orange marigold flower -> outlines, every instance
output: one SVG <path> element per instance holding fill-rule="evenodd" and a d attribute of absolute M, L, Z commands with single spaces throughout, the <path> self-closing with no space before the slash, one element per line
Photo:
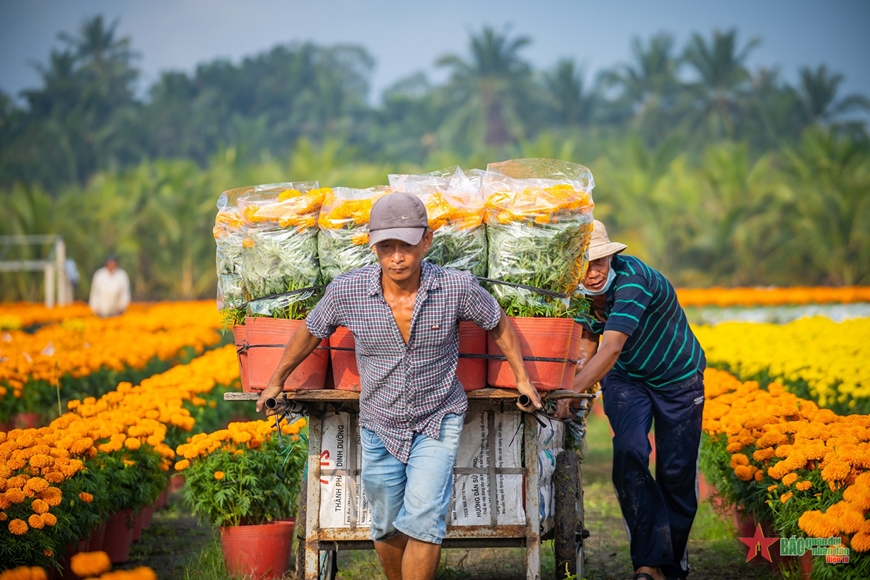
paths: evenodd
<path fill-rule="evenodd" d="M 744 465 L 739 465 L 734 468 L 735 475 L 742 481 L 749 481 L 753 479 L 757 470 L 754 466 Z"/>
<path fill-rule="evenodd" d="M 753 452 L 753 458 L 757 461 L 763 461 L 771 459 L 775 454 L 775 448 L 765 448 L 763 449 L 759 449 Z"/>
<path fill-rule="evenodd" d="M 93 495 L 87 492 L 82 491 L 78 495 L 79 499 L 85 503 L 91 503 L 94 499 Z"/>
<path fill-rule="evenodd" d="M 141 442 L 135 438 L 127 438 L 124 443 L 124 446 L 128 449 L 132 451 L 138 450 L 141 446 Z"/>
<path fill-rule="evenodd" d="M 14 535 L 22 535 L 28 532 L 29 528 L 26 522 L 20 519 L 14 519 L 9 522 L 8 527 L 10 533 Z"/>
<path fill-rule="evenodd" d="M 49 487 L 39 495 L 40 498 L 45 500 L 50 506 L 54 507 L 59 505 L 62 501 L 62 492 L 59 488 Z"/>
<path fill-rule="evenodd" d="M 755 473 L 754 477 L 756 481 L 760 483 L 763 479 L 764 473 L 762 470 L 757 470 Z"/>
<path fill-rule="evenodd" d="M 778 484 L 773 484 L 769 486 L 768 485 L 767 490 L 768 492 L 772 491 L 778 488 Z"/>
<path fill-rule="evenodd" d="M 12 504 L 18 504 L 22 503 L 25 499 L 25 495 L 21 489 L 17 488 L 13 488 L 5 490 L 5 496 L 8 501 Z"/>
<path fill-rule="evenodd" d="M 55 515 L 49 512 L 41 514 L 42 521 L 48 526 L 51 527 L 57 524 L 57 519 Z"/>
<path fill-rule="evenodd" d="M 223 480 L 225 476 L 225 473 L 222 471 L 218 471 L 214 472 L 214 478 L 217 480 Z"/>
<path fill-rule="evenodd" d="M 0 521 L 5 521 L 8 519 L 8 515 L 5 512 L 1 511 L 0 512 Z"/>
<path fill-rule="evenodd" d="M 780 497 L 780 500 L 784 505 L 794 494 L 795 493 L 790 491 Z"/>
<path fill-rule="evenodd" d="M 785 475 L 781 480 L 784 485 L 789 486 L 796 482 L 799 477 L 796 473 L 792 472 Z"/>
<path fill-rule="evenodd" d="M 809 481 L 805 480 L 804 481 L 800 481 L 795 484 L 796 489 L 800 490 L 801 491 L 805 491 L 811 488 L 813 484 Z"/>
<path fill-rule="evenodd" d="M 177 462 L 176 462 L 174 467 L 176 471 L 182 471 L 190 466 L 190 462 L 186 459 L 184 459 Z"/>
<path fill-rule="evenodd" d="M 70 561 L 70 566 L 73 572 L 81 578 L 94 577 L 109 571 L 111 568 L 111 562 L 107 553 L 103 551 L 96 551 L 94 552 L 83 552 L 73 555 Z"/>
<path fill-rule="evenodd" d="M 746 466 L 749 465 L 749 460 L 747 456 L 741 453 L 738 453 L 731 456 L 730 465 L 732 469 L 740 465 Z"/>
<path fill-rule="evenodd" d="M 40 493 L 49 487 L 49 482 L 42 478 L 38 477 L 33 477 L 27 481 L 24 487 L 25 490 L 31 490 L 36 493 Z"/>
<path fill-rule="evenodd" d="M 38 529 L 42 529 L 45 524 L 40 514 L 32 514 L 27 521 L 31 528 Z"/>
<path fill-rule="evenodd" d="M 42 454 L 38 454 L 31 457 L 29 461 L 30 466 L 40 468 L 47 467 L 51 466 L 54 462 L 53 458 L 47 455 Z"/>
<path fill-rule="evenodd" d="M 870 551 L 870 534 L 866 533 L 862 531 L 852 536 L 850 543 L 850 548 L 857 552 L 865 552 Z"/>
<path fill-rule="evenodd" d="M 62 483 L 65 479 L 64 475 L 58 471 L 51 471 L 42 476 L 50 483 L 58 484 Z"/>
<path fill-rule="evenodd" d="M 822 471 L 822 479 L 827 482 L 832 482 L 845 480 L 848 476 L 851 470 L 851 466 L 844 461 L 838 460 L 835 459 L 825 466 Z"/>
<path fill-rule="evenodd" d="M 34 499 L 31 505 L 32 510 L 37 514 L 41 514 L 45 513 L 49 511 L 49 505 L 44 500 L 40 499 Z"/>

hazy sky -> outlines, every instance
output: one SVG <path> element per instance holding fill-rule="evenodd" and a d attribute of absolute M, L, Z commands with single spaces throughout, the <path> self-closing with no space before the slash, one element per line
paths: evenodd
<path fill-rule="evenodd" d="M 537 67 L 548 67 L 561 57 L 571 57 L 584 66 L 589 80 L 598 69 L 629 61 L 631 37 L 647 38 L 660 30 L 674 33 L 679 48 L 695 30 L 708 38 L 713 29 L 738 28 L 741 45 L 754 36 L 762 38 L 762 45 L 751 54 L 750 66 L 779 67 L 786 79 L 795 81 L 799 66 L 825 64 L 845 75 L 844 91 L 870 95 L 870 0 L 733 0 L 714 2 L 702 0 L 591 1 L 577 0 L 439 0 L 431 2 L 412 0 L 37 0 L 0 0 L 0 90 L 10 94 L 39 86 L 39 77 L 31 63 L 46 62 L 50 49 L 62 46 L 56 35 L 61 30 L 75 32 L 85 18 L 103 13 L 109 20 L 120 18 L 118 33 L 130 36 L 139 55 L 140 91 L 150 85 L 164 69 L 192 71 L 196 64 L 222 56 L 237 61 L 281 43 L 306 40 L 321 44 L 352 43 L 364 45 L 377 61 L 372 88 L 375 97 L 395 80 L 422 69 L 437 81 L 444 75 L 431 66 L 437 57 L 448 52 L 467 55 L 468 33 L 488 24 L 500 28 L 509 24 L 513 33 L 529 36 L 534 41 L 522 54 Z"/>

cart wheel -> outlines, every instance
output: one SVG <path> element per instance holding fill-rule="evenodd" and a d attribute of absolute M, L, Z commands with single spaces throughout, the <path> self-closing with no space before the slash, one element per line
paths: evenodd
<path fill-rule="evenodd" d="M 583 539 L 589 534 L 584 530 L 583 492 L 579 457 L 573 451 L 565 450 L 558 454 L 552 481 L 554 485 L 554 540 L 556 567 L 555 580 L 561 580 L 573 575 L 578 578 L 582 578 L 584 573 Z"/>
<path fill-rule="evenodd" d="M 336 580 L 338 570 L 337 559 L 337 550 L 320 550 L 320 573 L 319 580 Z"/>

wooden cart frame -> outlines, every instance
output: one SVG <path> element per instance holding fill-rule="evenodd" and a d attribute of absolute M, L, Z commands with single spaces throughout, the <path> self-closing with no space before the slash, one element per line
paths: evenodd
<path fill-rule="evenodd" d="M 540 580 L 540 550 L 542 541 L 554 538 L 557 564 L 556 577 L 563 578 L 566 563 L 569 572 L 582 578 L 584 565 L 583 543 L 588 534 L 584 527 L 582 481 L 579 459 L 574 451 L 564 451 L 559 454 L 553 479 L 555 516 L 544 521 L 540 519 L 538 483 L 539 479 L 537 426 L 540 419 L 535 415 L 523 412 L 523 442 L 522 467 L 497 467 L 492 460 L 487 468 L 453 468 L 456 475 L 475 474 L 489 475 L 490 486 L 494 486 L 499 474 L 524 474 L 522 490 L 526 515 L 525 525 L 497 525 L 495 510 L 491 510 L 491 525 L 452 526 L 448 518 L 447 534 L 442 546 L 449 548 L 524 547 L 526 552 L 526 580 Z M 300 542 L 296 568 L 297 580 L 334 580 L 337 570 L 336 553 L 340 550 L 374 549 L 368 526 L 357 526 L 353 517 L 348 528 L 320 528 L 321 475 L 359 476 L 361 468 L 355 445 L 350 446 L 347 467 L 340 469 L 325 469 L 321 464 L 323 417 L 330 412 L 350 412 L 353 427 L 358 426 L 359 396 L 357 392 L 335 390 L 287 391 L 287 399 L 300 403 L 309 422 L 309 447 L 307 463 L 307 484 L 303 482 L 305 492 L 302 496 L 296 535 Z M 516 390 L 486 388 L 468 392 L 469 412 L 486 412 L 491 434 L 496 412 L 515 411 Z M 583 407 L 577 414 L 584 422 L 595 396 L 568 391 L 542 393 L 543 398 L 551 400 L 570 398 L 581 400 Z M 251 401 L 257 399 L 259 393 L 226 393 L 225 401 Z M 490 455 L 495 456 L 495 437 L 489 437 Z"/>

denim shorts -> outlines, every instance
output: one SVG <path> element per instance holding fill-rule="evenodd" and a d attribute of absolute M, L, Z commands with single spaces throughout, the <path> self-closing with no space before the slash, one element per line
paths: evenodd
<path fill-rule="evenodd" d="M 360 429 L 363 468 L 362 472 L 365 494 L 370 506 L 372 517 L 371 532 L 373 541 L 384 541 L 400 533 L 424 542 L 440 544 L 446 533 L 446 515 L 449 509 L 452 495 L 453 469 L 465 415 L 448 414 L 443 419 L 440 431 L 440 438 L 436 440 L 419 433 L 414 434 L 408 463 L 404 464 L 389 453 L 378 435 L 374 432 L 364 428 Z"/>

